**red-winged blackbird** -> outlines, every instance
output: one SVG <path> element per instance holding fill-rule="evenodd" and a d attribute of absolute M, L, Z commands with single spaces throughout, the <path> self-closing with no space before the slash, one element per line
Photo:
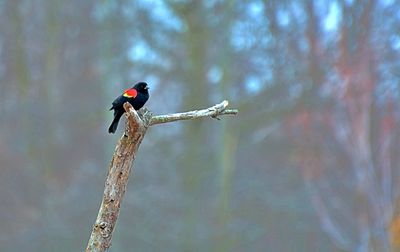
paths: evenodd
<path fill-rule="evenodd" d="M 147 101 L 149 97 L 148 88 L 149 90 L 148 84 L 144 82 L 140 82 L 136 84 L 131 88 L 126 90 L 122 95 L 118 97 L 112 102 L 112 106 L 109 110 L 114 110 L 114 118 L 108 130 L 109 133 L 115 133 L 116 129 L 117 129 L 118 123 L 122 115 L 124 114 L 125 110 L 123 106 L 124 102 L 129 102 L 136 111 L 142 108 Z"/>

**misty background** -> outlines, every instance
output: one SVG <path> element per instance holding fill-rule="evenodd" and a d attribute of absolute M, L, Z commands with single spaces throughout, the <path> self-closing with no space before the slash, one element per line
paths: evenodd
<path fill-rule="evenodd" d="M 113 115 L 108 110 L 114 98 L 138 81 L 146 81 L 150 87 L 150 98 L 146 105 L 155 115 L 204 108 L 226 99 L 240 112 L 238 116 L 171 123 L 150 128 L 139 150 L 120 212 L 110 251 L 359 251 L 400 251 L 400 169 L 399 104 L 400 88 L 400 2 L 392 0 L 325 0 L 321 1 L 229 0 L 134 1 L 102 0 L 0 0 L 0 251 L 81 251 L 85 248 L 101 202 L 105 178 L 115 145 L 123 130 L 123 122 L 115 135 L 108 135 L 107 130 Z"/>

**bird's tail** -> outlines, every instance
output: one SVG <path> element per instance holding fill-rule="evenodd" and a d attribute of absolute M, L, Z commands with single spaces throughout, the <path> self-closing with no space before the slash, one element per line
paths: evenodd
<path fill-rule="evenodd" d="M 109 133 L 115 133 L 121 116 L 120 114 L 115 114 L 114 118 L 108 130 Z"/>

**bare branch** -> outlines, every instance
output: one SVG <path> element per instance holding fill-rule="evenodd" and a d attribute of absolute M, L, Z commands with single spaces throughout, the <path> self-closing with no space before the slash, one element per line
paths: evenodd
<path fill-rule="evenodd" d="M 130 171 L 138 149 L 142 141 L 149 126 L 159 124 L 181 120 L 185 120 L 208 117 L 218 118 L 221 115 L 236 115 L 239 111 L 235 109 L 227 110 L 228 102 L 227 100 L 206 109 L 192 111 L 188 112 L 171 114 L 158 116 L 153 116 L 151 112 L 146 109 L 141 109 L 138 113 L 128 102 L 124 104 L 126 120 L 126 126 L 124 135 L 120 139 L 116 147 L 109 167 L 109 171 L 106 179 L 102 202 L 85 252 L 105 252 L 111 245 L 111 239 L 119 215 L 119 211 L 129 178 Z"/>
<path fill-rule="evenodd" d="M 224 101 L 220 103 L 206 109 L 190 111 L 188 112 L 177 113 L 165 115 L 155 116 L 152 117 L 150 121 L 150 126 L 154 125 L 159 124 L 177 121 L 180 120 L 187 120 L 208 117 L 218 118 L 218 116 L 223 115 L 235 115 L 239 112 L 238 111 L 237 109 L 231 109 L 227 110 L 226 107 L 227 107 L 229 103 L 226 99 Z"/>

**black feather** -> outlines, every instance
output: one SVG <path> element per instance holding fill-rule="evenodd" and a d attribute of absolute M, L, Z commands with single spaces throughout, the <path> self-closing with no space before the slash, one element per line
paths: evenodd
<path fill-rule="evenodd" d="M 118 97 L 112 102 L 112 106 L 109 110 L 114 110 L 114 118 L 109 128 L 108 132 L 111 133 L 115 133 L 116 130 L 120 119 L 123 114 L 124 114 L 125 110 L 123 106 L 124 102 L 129 102 L 133 107 L 136 110 L 140 110 L 138 109 L 142 108 L 149 98 L 148 88 L 147 83 L 143 82 L 140 82 L 135 85 L 131 88 L 136 90 L 137 92 L 137 96 L 135 97 L 127 97 L 123 95 L 122 95 Z"/>

